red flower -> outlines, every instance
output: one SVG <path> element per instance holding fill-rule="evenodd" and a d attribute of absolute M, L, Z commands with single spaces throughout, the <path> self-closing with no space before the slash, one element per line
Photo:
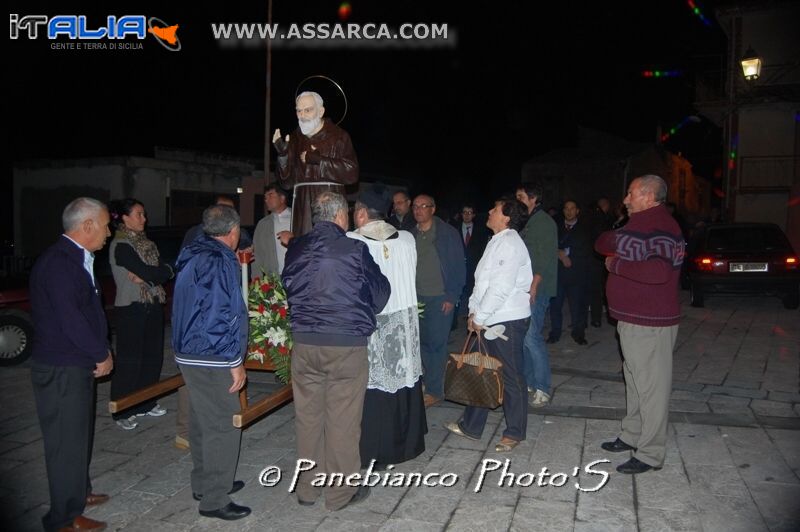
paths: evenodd
<path fill-rule="evenodd" d="M 265 283 L 261 285 L 261 291 L 265 293 L 272 289 L 272 285 L 268 283 Z"/>
<path fill-rule="evenodd" d="M 258 309 L 258 313 L 261 314 L 262 314 L 265 312 L 265 308 L 263 304 L 264 303 L 259 303 Z"/>
<path fill-rule="evenodd" d="M 279 315 L 280 313 L 281 318 L 286 318 L 287 314 L 287 311 L 285 307 L 281 307 L 278 309 Z"/>
<path fill-rule="evenodd" d="M 288 348 L 285 346 L 280 346 L 279 345 L 278 350 L 281 355 L 287 355 L 289 352 Z"/>

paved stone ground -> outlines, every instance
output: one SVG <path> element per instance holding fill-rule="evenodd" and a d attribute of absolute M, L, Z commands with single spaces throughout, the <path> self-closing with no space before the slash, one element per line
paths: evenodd
<path fill-rule="evenodd" d="M 456 474 L 458 482 L 452 487 L 377 487 L 363 504 L 338 512 L 327 512 L 321 504 L 308 508 L 299 506 L 287 491 L 295 463 L 293 405 L 288 405 L 244 430 L 238 476 L 248 484 L 234 499 L 253 508 L 250 518 L 230 523 L 200 517 L 189 486 L 190 456 L 173 447 L 175 394 L 160 401 L 170 412 L 162 418 L 144 418 L 137 429 L 126 433 L 115 426 L 107 413 L 108 383 L 98 386 L 98 417 L 91 473 L 96 491 L 112 494 L 112 500 L 87 512 L 90 517 L 108 521 L 110 530 L 139 531 L 227 530 L 577 530 L 800 530 L 800 391 L 798 384 L 800 353 L 800 312 L 785 310 L 774 298 L 711 298 L 707 310 L 685 306 L 675 357 L 667 460 L 663 470 L 633 477 L 619 474 L 612 468 L 629 457 L 603 452 L 600 443 L 616 436 L 625 407 L 619 352 L 611 325 L 587 331 L 588 347 L 576 346 L 567 334 L 550 349 L 555 392 L 551 406 L 529 413 L 528 439 L 508 456 L 492 452 L 504 426 L 501 413 L 492 413 L 482 440 L 476 443 L 449 434 L 442 426 L 460 415 L 459 405 L 445 403 L 429 409 L 425 454 L 393 469 L 397 472 Z M 42 443 L 32 396 L 27 366 L 0 369 L 0 500 L 5 530 L 38 530 L 48 502 Z M 507 473 L 520 485 L 499 485 L 500 471 L 488 472 L 480 483 L 481 466 L 509 458 Z M 276 386 L 268 373 L 250 376 L 250 397 L 268 392 Z M 259 472 L 270 464 L 280 467 L 284 476 L 276 487 L 258 485 Z M 455 331 L 450 345 L 459 349 L 464 334 Z M 174 365 L 167 356 L 164 375 L 174 374 Z"/>

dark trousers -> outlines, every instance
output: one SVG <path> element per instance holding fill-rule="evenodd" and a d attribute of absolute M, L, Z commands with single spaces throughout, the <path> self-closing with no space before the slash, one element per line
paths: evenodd
<path fill-rule="evenodd" d="M 163 362 L 164 337 L 163 306 L 159 304 L 134 303 L 124 307 L 115 307 L 116 339 L 116 349 L 115 366 L 111 384 L 110 395 L 112 401 L 159 381 Z M 136 414 L 147 412 L 156 405 L 156 400 L 150 400 L 113 415 L 115 420 L 129 417 Z"/>
<path fill-rule="evenodd" d="M 365 393 L 369 374 L 367 346 L 321 346 L 305 344 L 294 344 L 291 365 L 295 415 L 297 458 L 315 462 L 316 467 L 300 475 L 296 489 L 297 496 L 301 501 L 314 502 L 319 496 L 323 488 L 310 485 L 317 473 L 343 473 L 345 478 L 359 472 L 361 464 L 359 445 Z M 342 484 L 326 487 L 326 509 L 337 510 L 345 506 L 358 488 Z"/>
<path fill-rule="evenodd" d="M 556 297 L 551 300 L 550 307 L 551 326 L 550 337 L 559 338 L 561 337 L 563 317 L 562 312 L 564 300 L 568 298 L 572 325 L 572 336 L 575 338 L 584 338 L 587 324 L 587 307 L 585 301 L 585 284 L 566 284 L 558 283 L 558 291 Z"/>
<path fill-rule="evenodd" d="M 607 271 L 603 262 L 593 258 L 589 270 L 588 280 L 586 284 L 586 301 L 590 309 L 591 322 L 596 323 L 601 323 L 605 296 L 605 284 Z"/>
<path fill-rule="evenodd" d="M 420 345 L 423 368 L 423 381 L 425 385 L 425 393 L 440 398 L 444 398 L 444 374 L 448 354 L 447 348 L 452 322 L 454 318 L 454 311 L 444 314 L 441 309 L 446 297 L 442 296 L 418 296 L 418 300 L 424 304 L 424 311 L 420 321 Z"/>
<path fill-rule="evenodd" d="M 92 370 L 87 368 L 54 366 L 33 362 L 31 366 L 31 376 L 38 417 L 43 435 L 50 499 L 50 509 L 42 519 L 44 529 L 49 531 L 70 525 L 75 518 L 83 513 L 87 495 L 92 490 L 88 475 L 93 438 L 95 409 L 95 385 Z"/>
<path fill-rule="evenodd" d="M 507 341 L 498 338 L 494 340 L 484 340 L 484 344 L 489 355 L 499 358 L 503 365 L 501 370 L 504 386 L 502 406 L 507 427 L 502 436 L 519 442 L 526 438 L 528 403 L 527 387 L 523 367 L 523 344 L 531 320 L 527 318 L 503 323 L 506 328 L 504 335 L 508 337 Z M 462 431 L 475 438 L 480 438 L 484 429 L 490 409 L 470 406 L 466 406 L 460 424 Z"/>
<path fill-rule="evenodd" d="M 181 364 L 180 369 L 189 392 L 190 400 L 190 422 L 189 437 L 193 466 L 191 477 L 192 492 L 204 495 L 198 509 L 205 511 L 218 510 L 232 501 L 227 493 L 231 490 L 234 480 L 240 451 L 241 431 L 232 424 L 232 416 L 240 411 L 239 394 L 227 392 L 233 382 L 230 368 L 211 368 Z"/>

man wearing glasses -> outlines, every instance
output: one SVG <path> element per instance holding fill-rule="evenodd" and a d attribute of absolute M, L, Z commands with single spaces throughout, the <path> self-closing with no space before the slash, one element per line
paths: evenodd
<path fill-rule="evenodd" d="M 455 307 L 461 295 L 465 282 L 465 262 L 464 247 L 457 229 L 435 216 L 436 206 L 432 196 L 420 195 L 413 199 L 412 210 L 417 225 L 412 231 L 416 239 L 417 257 L 416 287 L 419 302 L 424 303 L 424 313 L 420 323 L 421 354 L 423 364 L 426 408 L 442 400 L 444 396 L 444 373 L 447 356 L 447 345 Z"/>

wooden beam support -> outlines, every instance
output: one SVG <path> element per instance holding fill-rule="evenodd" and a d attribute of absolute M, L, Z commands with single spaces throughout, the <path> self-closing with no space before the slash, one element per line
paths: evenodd
<path fill-rule="evenodd" d="M 290 401 L 293 397 L 292 387 L 291 382 L 258 402 L 244 409 L 240 413 L 233 415 L 233 426 L 237 428 L 243 428 L 260 417 Z"/>

